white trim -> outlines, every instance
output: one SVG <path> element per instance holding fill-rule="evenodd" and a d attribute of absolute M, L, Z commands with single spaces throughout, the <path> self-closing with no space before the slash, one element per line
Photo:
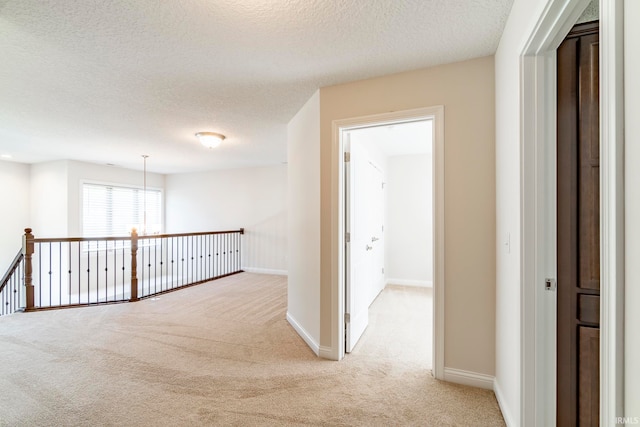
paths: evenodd
<path fill-rule="evenodd" d="M 300 336 L 317 356 L 320 355 L 320 346 L 311 336 L 295 319 L 287 310 L 286 318 L 289 323 Z"/>
<path fill-rule="evenodd" d="M 614 418 L 624 414 L 624 261 L 624 129 L 623 46 L 623 2 L 616 0 L 600 0 L 600 136 L 601 140 L 600 157 L 600 195 L 601 199 L 600 212 L 601 271 L 600 336 L 600 425 L 609 425 Z"/>
<path fill-rule="evenodd" d="M 336 212 L 338 220 L 332 227 L 332 275 L 331 298 L 332 323 L 331 334 L 331 352 L 330 359 L 341 360 L 344 356 L 344 298 L 345 287 L 344 272 L 344 235 L 345 227 L 343 215 L 344 209 L 344 151 L 341 133 L 345 130 L 384 124 L 397 123 L 428 119 L 434 120 L 433 133 L 433 199 L 434 219 L 433 223 L 434 249 L 433 253 L 434 279 L 433 306 L 433 374 L 435 378 L 442 379 L 444 374 L 444 269 L 445 262 L 444 211 L 444 105 L 385 113 L 332 121 L 332 174 L 338 178 L 338 182 L 332 184 L 332 189 L 337 192 L 332 195 L 332 211 Z"/>
<path fill-rule="evenodd" d="M 556 278 L 556 118 L 556 50 L 590 0 L 550 0 L 521 51 L 521 140 L 520 159 L 521 179 L 520 222 L 521 246 L 520 250 L 521 272 L 520 304 L 521 308 L 521 332 L 520 425 L 555 425 L 556 413 L 556 324 L 557 294 L 543 290 L 545 277 Z"/>
<path fill-rule="evenodd" d="M 508 407 L 503 403 L 504 401 L 503 393 L 500 387 L 498 382 L 494 380 L 493 390 L 504 420 L 507 427 L 515 427 L 518 425 L 514 421 L 513 417 Z"/>
<path fill-rule="evenodd" d="M 555 51 L 590 0 L 550 0 L 521 52 L 521 307 L 521 414 L 520 425 L 555 425 L 555 296 L 543 290 L 544 277 L 555 277 L 555 119 Z M 601 159 L 601 255 L 602 259 L 601 274 L 601 425 L 608 425 L 614 415 L 622 413 L 622 308 L 623 276 L 622 183 L 621 60 L 622 3 L 615 0 L 602 0 L 600 24 L 603 37 L 600 41 L 601 129 L 602 154 Z"/>
<path fill-rule="evenodd" d="M 556 125 L 555 116 L 555 55 L 547 52 L 534 56 L 522 56 L 521 61 L 522 73 L 521 140 L 521 297 L 521 425 L 555 425 L 556 379 L 555 371 L 556 349 L 556 324 L 557 294 L 544 290 L 543 284 L 546 277 L 556 278 L 556 193 L 555 152 L 556 144 L 555 129 Z"/>
<path fill-rule="evenodd" d="M 272 269 L 262 268 L 246 267 L 242 267 L 242 270 L 249 273 L 265 274 L 270 275 L 275 275 L 288 276 L 288 270 Z"/>
<path fill-rule="evenodd" d="M 387 278 L 385 281 L 385 285 L 399 285 L 404 286 L 425 287 L 433 287 L 433 280 L 403 279 Z"/>
<path fill-rule="evenodd" d="M 333 359 L 333 349 L 330 347 L 324 346 L 320 346 L 319 349 L 319 357 L 330 360 Z"/>
<path fill-rule="evenodd" d="M 433 199 L 434 222 L 433 227 L 434 244 L 433 267 L 434 282 L 433 293 L 433 329 L 434 333 L 433 356 L 434 377 L 440 379 L 444 372 L 445 346 L 445 145 L 445 136 L 444 131 L 445 127 L 444 107 L 440 106 L 434 111 L 433 144 L 432 174 L 434 194 Z"/>
<path fill-rule="evenodd" d="M 443 379 L 449 382 L 486 389 L 493 390 L 494 386 L 495 376 L 483 374 L 469 371 L 446 367 L 444 370 L 444 374 Z"/>

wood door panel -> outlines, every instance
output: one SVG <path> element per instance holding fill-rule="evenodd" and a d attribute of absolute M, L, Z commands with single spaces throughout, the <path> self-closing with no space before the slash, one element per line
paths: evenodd
<path fill-rule="evenodd" d="M 599 260 L 600 253 L 599 234 L 599 87 L 597 83 L 599 78 L 598 67 L 598 34 L 581 35 L 578 45 L 579 65 L 578 74 L 579 82 L 578 105 L 579 115 L 578 119 L 579 135 L 578 151 L 579 159 L 579 252 L 578 256 L 580 268 L 580 288 L 599 290 L 600 265 Z"/>
<path fill-rule="evenodd" d="M 557 308 L 557 426 L 564 427 L 599 425 L 599 361 L 600 273 L 599 150 L 598 23 L 588 23 L 575 26 L 557 51 L 558 80 L 557 93 Z"/>
<path fill-rule="evenodd" d="M 599 329 L 591 327 L 579 327 L 579 393 L 578 400 L 579 404 L 578 413 L 578 426 L 589 426 L 598 427 L 599 421 Z"/>
<path fill-rule="evenodd" d="M 587 165 L 581 164 L 581 171 L 582 184 L 579 188 L 581 193 L 579 210 L 580 214 L 579 225 L 579 249 L 578 257 L 580 270 L 579 275 L 580 279 L 578 284 L 580 288 L 596 290 L 600 290 L 600 270 L 599 259 L 600 253 L 599 230 L 599 165 Z"/>
<path fill-rule="evenodd" d="M 578 295 L 578 320 L 583 323 L 588 323 L 596 325 L 599 324 L 600 312 L 600 300 L 599 296 L 595 295 Z"/>

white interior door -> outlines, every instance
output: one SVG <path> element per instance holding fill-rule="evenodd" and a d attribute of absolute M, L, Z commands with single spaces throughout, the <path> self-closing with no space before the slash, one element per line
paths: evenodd
<path fill-rule="evenodd" d="M 346 183 L 347 187 L 347 231 L 350 237 L 347 246 L 347 276 L 345 317 L 346 329 L 346 352 L 351 352 L 362 335 L 368 325 L 369 285 L 371 281 L 369 264 L 372 247 L 368 234 L 368 218 L 366 214 L 367 184 L 368 179 L 367 167 L 368 163 L 366 153 L 360 144 L 350 144 L 350 161 L 346 163 L 347 175 Z"/>
<path fill-rule="evenodd" d="M 350 162 L 346 165 L 347 204 L 346 224 L 350 239 L 346 249 L 347 256 L 346 317 L 346 351 L 351 352 L 368 326 L 368 308 L 383 286 L 384 246 L 382 236 L 384 209 L 383 184 L 382 173 L 370 161 L 363 144 L 350 144 Z"/>

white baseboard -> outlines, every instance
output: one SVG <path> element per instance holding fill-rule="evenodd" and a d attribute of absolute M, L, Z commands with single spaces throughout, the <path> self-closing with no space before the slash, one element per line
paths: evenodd
<path fill-rule="evenodd" d="M 399 279 L 389 278 L 384 282 L 388 285 L 401 285 L 406 286 L 427 287 L 433 287 L 433 282 L 428 280 L 417 280 Z"/>
<path fill-rule="evenodd" d="M 242 270 L 246 272 L 253 273 L 263 274 L 278 275 L 282 275 L 287 276 L 288 274 L 288 270 L 270 269 L 260 268 L 246 267 L 242 267 Z"/>
<path fill-rule="evenodd" d="M 319 353 L 319 357 L 330 360 L 337 360 L 337 358 L 332 348 L 330 347 L 324 346 L 320 346 Z"/>
<path fill-rule="evenodd" d="M 450 382 L 492 390 L 494 389 L 494 376 L 472 372 L 468 371 L 445 367 L 443 380 Z"/>
<path fill-rule="evenodd" d="M 493 388 L 499 407 L 501 411 L 507 427 L 514 427 L 517 425 L 514 421 L 511 413 L 505 403 L 501 389 L 498 382 L 494 378 L 494 383 Z"/>
<path fill-rule="evenodd" d="M 289 312 L 287 312 L 286 317 L 287 320 L 294 329 L 314 352 L 318 357 L 320 354 L 320 347 L 318 343 L 317 344 L 308 332 L 293 318 Z"/>

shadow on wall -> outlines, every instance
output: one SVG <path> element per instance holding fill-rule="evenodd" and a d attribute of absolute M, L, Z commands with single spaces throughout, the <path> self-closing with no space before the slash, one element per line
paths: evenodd
<path fill-rule="evenodd" d="M 287 274 L 287 222 L 286 211 L 283 210 L 277 214 L 268 218 L 263 221 L 256 224 L 247 225 L 243 241 L 243 258 L 242 263 L 244 271 L 279 274 Z"/>

